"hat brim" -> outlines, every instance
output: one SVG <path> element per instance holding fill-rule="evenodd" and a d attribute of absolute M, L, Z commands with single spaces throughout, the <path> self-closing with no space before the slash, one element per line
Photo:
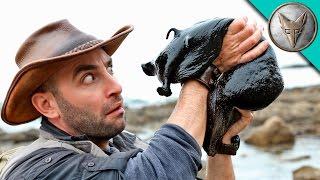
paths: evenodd
<path fill-rule="evenodd" d="M 24 66 L 25 67 L 21 68 L 15 76 L 11 84 L 2 107 L 1 113 L 1 117 L 3 121 L 11 125 L 17 125 L 29 122 L 41 116 L 41 115 L 34 107 L 31 101 L 32 95 L 37 88 L 42 84 L 54 73 L 61 67 L 77 56 L 100 47 L 110 56 L 115 52 L 127 36 L 133 29 L 133 26 L 127 25 L 118 30 L 112 37 L 93 46 L 87 49 L 68 54 L 45 59 L 40 59 Z"/>

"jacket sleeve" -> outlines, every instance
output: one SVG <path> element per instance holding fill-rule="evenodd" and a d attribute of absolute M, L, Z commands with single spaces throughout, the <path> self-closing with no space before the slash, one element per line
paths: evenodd
<path fill-rule="evenodd" d="M 154 137 L 150 141 L 149 146 L 144 152 L 138 153 L 136 157 L 129 159 L 125 173 L 125 177 L 128 179 L 181 179 L 186 180 L 191 179 L 195 179 L 198 171 L 201 169 L 201 150 L 199 146 L 193 137 L 180 127 L 176 125 L 170 124 L 165 124 L 155 133 Z"/>

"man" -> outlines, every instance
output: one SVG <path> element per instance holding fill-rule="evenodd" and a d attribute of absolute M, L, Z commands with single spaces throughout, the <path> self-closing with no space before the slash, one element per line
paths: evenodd
<path fill-rule="evenodd" d="M 110 39 L 102 41 L 80 31 L 73 26 L 66 20 L 61 20 L 50 24 L 33 33 L 23 44 L 17 53 L 16 62 L 20 68 L 11 85 L 2 108 L 2 119 L 9 124 L 20 124 L 28 122 L 42 116 L 42 122 L 39 139 L 28 146 L 17 151 L 11 158 L 1 173 L 1 178 L 6 179 L 160 179 L 195 179 L 197 173 L 201 168 L 201 147 L 203 143 L 206 126 L 206 105 L 208 89 L 196 80 L 189 80 L 183 84 L 179 98 L 175 107 L 167 122 L 155 134 L 148 145 L 144 143 L 131 134 L 124 131 L 125 125 L 123 102 L 121 95 L 121 86 L 112 75 L 112 55 L 120 45 L 127 35 L 134 29 L 130 26 L 126 26 L 117 31 Z M 265 41 L 257 44 L 261 37 L 261 30 L 254 25 L 247 24 L 247 18 L 242 18 L 234 21 L 230 26 L 226 35 L 218 58 L 212 62 L 221 72 L 226 72 L 236 65 L 250 61 L 265 51 L 269 44 Z M 233 179 L 234 175 L 230 155 L 219 154 L 208 158 L 207 179 Z M 239 110 L 242 116 L 228 131 L 223 138 L 223 143 L 230 144 L 230 139 L 236 135 L 250 123 L 253 117 L 251 111 Z"/>

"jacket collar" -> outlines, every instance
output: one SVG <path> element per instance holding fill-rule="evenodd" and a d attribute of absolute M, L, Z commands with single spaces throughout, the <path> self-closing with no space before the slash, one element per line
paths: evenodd
<path fill-rule="evenodd" d="M 58 128 L 50 122 L 48 121 L 46 117 L 42 117 L 40 129 L 49 133 L 55 137 L 57 139 L 63 140 L 66 141 L 78 141 L 89 140 L 89 138 L 85 135 L 74 136 L 70 135 L 64 131 Z"/>

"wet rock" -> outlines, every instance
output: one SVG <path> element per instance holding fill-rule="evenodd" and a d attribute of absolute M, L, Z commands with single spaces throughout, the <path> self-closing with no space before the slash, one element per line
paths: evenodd
<path fill-rule="evenodd" d="M 316 135 L 320 136 L 320 86 L 314 86 L 310 87 L 298 88 L 284 90 L 279 97 L 279 98 L 266 108 L 260 111 L 254 112 L 254 120 L 252 123 L 253 127 L 262 125 L 266 120 L 274 116 L 277 116 L 284 120 L 285 124 L 290 124 L 290 127 L 293 131 L 295 135 Z M 164 104 L 160 104 L 152 105 L 137 109 L 126 109 L 126 114 L 128 125 L 132 125 L 134 127 L 128 127 L 129 131 L 137 132 L 141 132 L 148 124 L 155 123 L 163 124 L 167 120 L 171 113 L 173 109 L 176 102 L 175 101 Z M 245 139 L 249 132 L 249 127 L 240 133 L 241 139 Z M 282 152 L 283 148 L 280 148 L 279 152 Z"/>
<path fill-rule="evenodd" d="M 240 157 L 244 158 L 248 157 L 248 154 L 243 153 L 239 155 Z"/>
<path fill-rule="evenodd" d="M 2 134 L 4 135 L 0 136 L 0 143 L 6 142 L 15 143 L 28 142 L 33 141 L 38 138 L 39 134 L 39 131 L 35 129 L 30 129 L 30 130 L 22 132 L 12 133 Z"/>
<path fill-rule="evenodd" d="M 291 158 L 283 159 L 284 161 L 295 162 L 304 160 L 309 159 L 312 157 L 309 155 L 302 155 L 304 156 L 300 156 Z"/>
<path fill-rule="evenodd" d="M 267 119 L 273 116 L 278 116 L 282 118 L 286 123 L 290 123 L 290 125 L 294 131 L 294 133 L 299 135 L 303 134 L 316 135 L 320 136 L 320 86 L 310 86 L 310 87 L 286 89 L 271 105 L 264 109 L 260 111 L 254 113 L 255 119 L 254 117 L 253 125 L 255 126 L 263 124 Z"/>
<path fill-rule="evenodd" d="M 249 137 L 244 138 L 246 143 L 262 147 L 266 147 L 276 145 L 290 144 L 290 145 L 294 143 L 294 135 L 292 131 L 288 125 L 286 125 L 282 119 L 276 116 L 274 116 L 266 121 L 263 125 L 252 129 L 248 136 Z"/>
<path fill-rule="evenodd" d="M 0 130 L 0 136 L 4 134 L 6 133 L 1 129 Z"/>
<path fill-rule="evenodd" d="M 165 104 L 157 105 L 152 105 L 138 109 L 126 109 L 126 115 L 128 124 L 129 124 L 133 125 L 142 127 L 141 126 L 149 123 L 160 122 L 166 121 L 170 115 L 176 103 L 176 101 L 172 102 L 169 102 Z"/>
<path fill-rule="evenodd" d="M 128 124 L 127 126 L 126 124 L 125 130 L 130 132 L 134 134 L 141 133 L 143 129 L 142 127 L 141 129 L 141 127 Z"/>
<path fill-rule="evenodd" d="M 310 117 L 310 114 L 312 114 L 316 113 L 317 109 L 312 103 L 305 101 L 296 101 L 298 102 L 286 103 L 282 103 L 274 104 L 270 106 L 264 110 L 257 112 L 255 118 L 257 118 L 257 122 L 258 121 L 271 115 L 277 115 L 284 119 L 287 122 L 306 120 Z M 265 117 L 260 117 L 263 116 Z"/>
<path fill-rule="evenodd" d="M 320 178 L 320 169 L 309 166 L 304 166 L 300 168 L 295 170 L 294 172 L 293 170 L 293 176 L 294 180 L 319 180 Z"/>

